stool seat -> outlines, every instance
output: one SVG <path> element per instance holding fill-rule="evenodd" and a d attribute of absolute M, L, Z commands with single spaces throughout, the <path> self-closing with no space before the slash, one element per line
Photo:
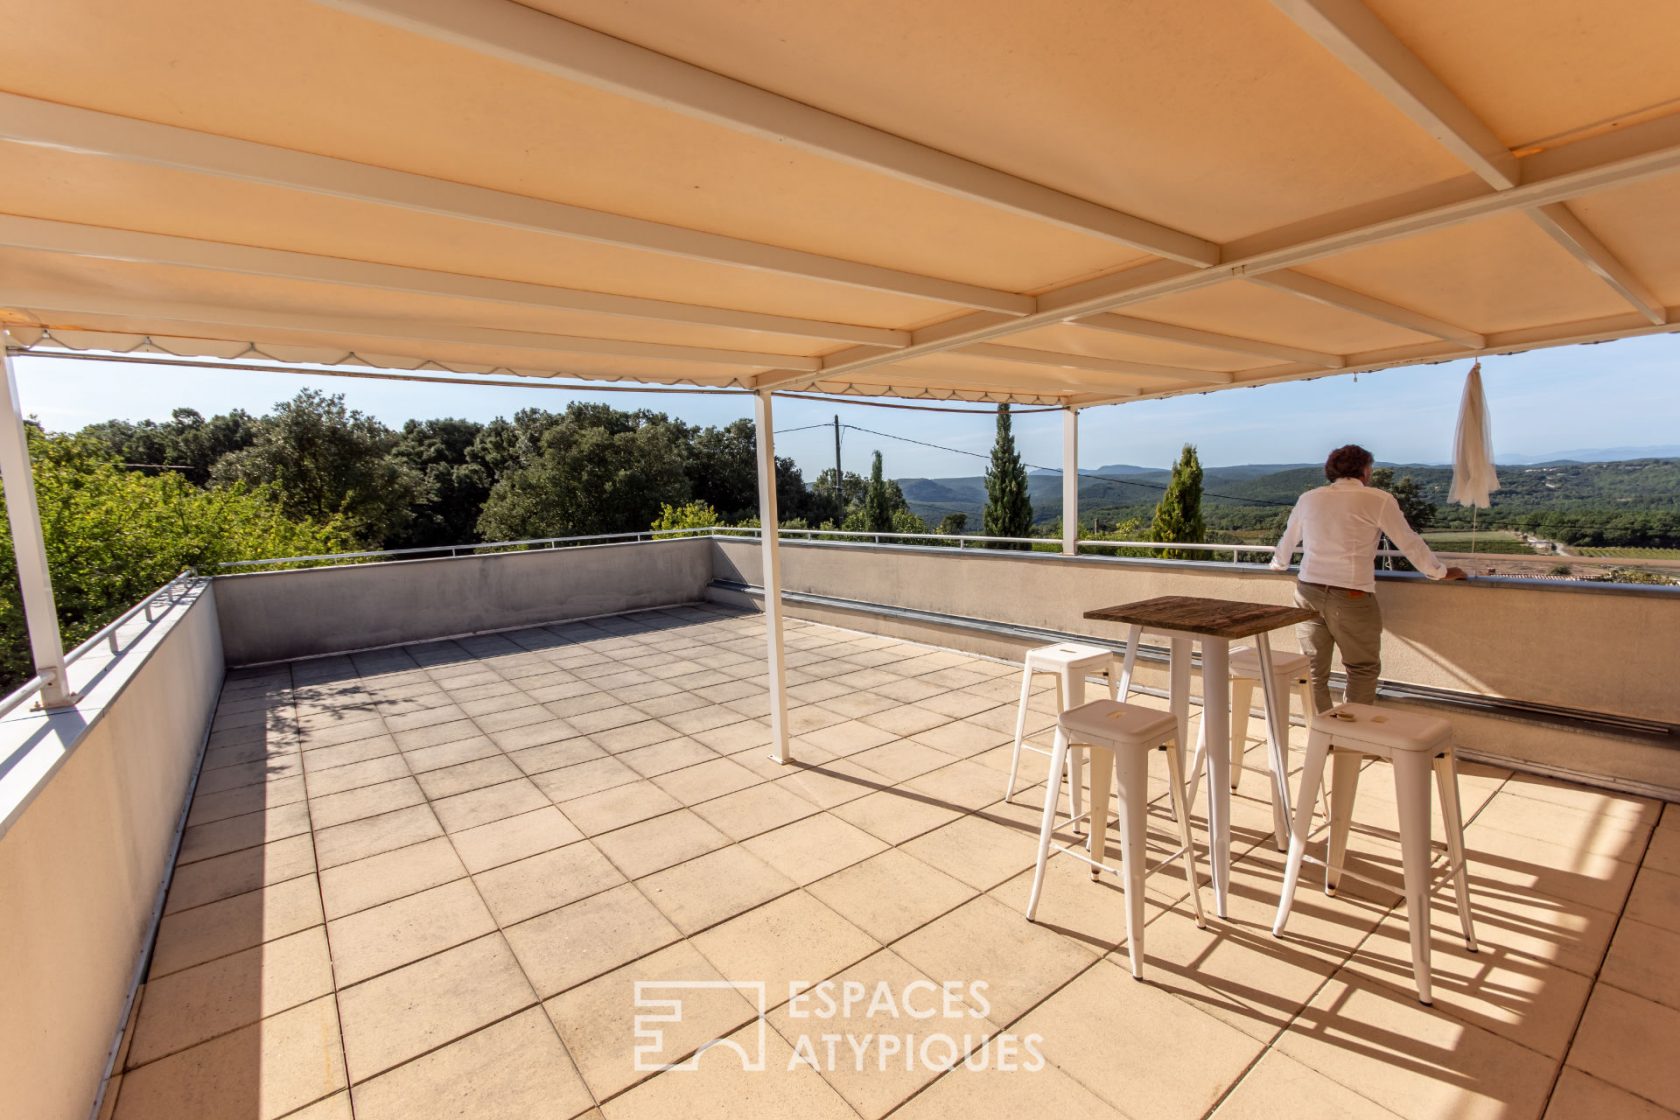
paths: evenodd
<path fill-rule="evenodd" d="M 1025 657 L 1035 671 L 1052 672 L 1064 669 L 1075 670 L 1082 668 L 1106 668 L 1114 654 L 1107 648 L 1069 642 L 1037 648 L 1030 651 Z"/>
<path fill-rule="evenodd" d="M 1176 735 L 1177 721 L 1173 713 L 1110 699 L 1098 699 L 1061 713 L 1060 725 L 1075 743 L 1130 745 L 1147 742 L 1150 747 L 1158 746 L 1162 740 Z"/>
<path fill-rule="evenodd" d="M 1324 713 L 1313 715 L 1310 724 L 1311 731 L 1330 735 L 1333 745 L 1355 746 L 1367 744 L 1391 750 L 1432 751 L 1451 745 L 1452 725 L 1442 718 L 1405 710 L 1360 703 L 1344 703 Z"/>
<path fill-rule="evenodd" d="M 1232 677 L 1239 678 L 1259 679 L 1261 672 L 1260 656 L 1255 648 L 1245 646 L 1232 650 L 1229 656 L 1229 670 Z M 1310 659 L 1304 655 L 1273 652 L 1270 658 L 1273 676 L 1306 676 L 1310 670 Z"/>

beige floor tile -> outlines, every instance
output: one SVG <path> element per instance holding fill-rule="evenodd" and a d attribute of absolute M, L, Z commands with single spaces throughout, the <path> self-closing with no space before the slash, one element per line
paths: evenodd
<path fill-rule="evenodd" d="M 500 926 L 507 926 L 623 883 L 626 879 L 591 842 L 585 840 L 492 869 L 474 876 L 474 880 L 486 904 Z"/>
<path fill-rule="evenodd" d="M 737 845 L 716 851 L 650 876 L 638 882 L 645 895 L 680 929 L 690 935 L 794 889 L 793 882 Z"/>
<path fill-rule="evenodd" d="M 733 1120 L 745 1111 L 753 1115 L 808 1118 L 812 1120 L 856 1120 L 856 1115 L 820 1076 L 803 1065 L 788 1066 L 792 1051 L 773 1031 L 764 1030 L 764 1071 L 745 1071 L 737 1054 L 724 1045 L 704 1056 L 697 1071 L 685 1074 L 674 1072 L 655 1077 L 602 1107 L 607 1120 L 650 1120 L 678 1115 L 695 1120 Z M 756 1024 L 739 1030 L 727 1041 L 750 1050 L 761 1035 Z"/>
<path fill-rule="evenodd" d="M 239 787 L 216 793 L 199 793 L 195 795 L 187 823 L 189 828 L 266 809 L 270 809 L 302 801 L 306 796 L 302 777 L 293 777 Z"/>
<path fill-rule="evenodd" d="M 1607 1120 L 1613 1116 L 1617 1120 L 1672 1120 L 1677 1114 L 1573 1068 L 1567 1067 L 1562 1071 L 1543 1120 Z"/>
<path fill-rule="evenodd" d="M 319 889 L 314 876 L 305 876 L 184 911 L 166 915 L 161 919 L 149 975 L 158 977 L 321 924 L 323 920 Z"/>
<path fill-rule="evenodd" d="M 972 760 L 961 760 L 905 782 L 902 788 L 910 792 L 926 796 L 949 806 L 966 810 L 975 810 L 983 808 L 1001 800 L 1006 790 L 1007 778 L 988 767 Z"/>
<path fill-rule="evenodd" d="M 310 797 L 320 799 L 366 786 L 379 784 L 410 776 L 408 764 L 400 754 L 394 753 L 366 761 L 310 773 L 307 780 L 307 790 Z"/>
<path fill-rule="evenodd" d="M 1466 849 L 1473 897 L 1514 889 L 1525 894 L 1537 892 L 1568 901 L 1577 901 L 1602 910 L 1621 911 L 1638 868 L 1636 864 L 1472 823 L 1466 830 Z"/>
<path fill-rule="evenodd" d="M 403 756 L 414 773 L 419 774 L 499 755 L 501 750 L 486 736 L 474 736 L 427 747 L 405 750 Z"/>
<path fill-rule="evenodd" d="M 770 728 L 765 719 L 747 718 L 712 728 L 695 731 L 690 734 L 691 738 L 706 745 L 722 755 L 732 756 L 748 752 L 767 754 L 771 738 Z M 760 700 L 764 705 L 767 714 L 767 700 Z"/>
<path fill-rule="evenodd" d="M 377 711 L 358 710 L 349 714 L 354 718 L 322 717 L 312 717 L 306 726 L 301 729 L 299 736 L 303 749 L 308 750 L 351 742 L 384 734 L 386 729 Z"/>
<path fill-rule="evenodd" d="M 534 1001 L 534 994 L 501 935 L 492 934 L 338 992 L 346 1058 L 352 1082 L 359 1082 L 504 1017 Z"/>
<path fill-rule="evenodd" d="M 476 1120 L 527 1120 L 534 1117 L 569 1118 L 592 1108 L 594 1102 L 542 1009 L 534 1007 L 354 1087 L 355 1114 L 363 1120 L 411 1120 L 426 1116 L 469 1116 Z"/>
<path fill-rule="evenodd" d="M 1674 932 L 1680 932 L 1680 876 L 1647 867 L 1639 872 L 1626 908 L 1626 916 Z"/>
<path fill-rule="evenodd" d="M 788 790 L 821 808 L 831 809 L 889 787 L 889 780 L 847 760 L 840 760 L 820 765 L 803 766 L 796 763 L 791 766 L 780 766 L 771 762 L 774 772 L 768 775 L 777 788 Z"/>
<path fill-rule="evenodd" d="M 170 887 L 165 913 L 172 913 L 308 874 L 315 870 L 315 857 L 311 836 L 301 835 L 211 858 L 177 868 Z"/>
<path fill-rule="evenodd" d="M 685 805 L 693 805 L 758 784 L 762 779 L 756 773 L 729 759 L 716 757 L 708 750 L 706 759 L 696 764 L 656 775 L 652 779 L 654 784 Z"/>
<path fill-rule="evenodd" d="M 1662 804 L 1651 799 L 1578 785 L 1536 775 L 1513 773 L 1501 787 L 1504 793 L 1543 801 L 1577 811 L 1644 820 L 1648 824 L 1654 824 L 1662 809 Z M 1461 770 L 1466 769 L 1467 764 L 1461 764 Z"/>
<path fill-rule="evenodd" d="M 760 1009 L 755 995 L 744 996 L 732 986 L 684 987 L 691 982 L 716 984 L 725 980 L 689 943 L 678 943 L 548 1000 L 544 1007 L 597 1100 L 608 1098 L 651 1076 L 658 1066 L 679 1062 L 707 1043 L 727 1035 L 756 1018 Z M 680 1019 L 668 1022 L 655 1020 L 638 1031 L 638 1016 L 652 1007 L 652 1014 L 662 1014 L 658 1001 L 680 1000 Z M 705 1071 L 714 1058 L 739 1064 L 740 1059 L 725 1047 L 708 1057 L 703 1055 L 700 1067 Z M 702 1079 L 693 1073 L 673 1071 L 697 1093 Z M 665 1115 L 694 1116 L 690 1102 L 681 1102 Z"/>
<path fill-rule="evenodd" d="M 420 786 L 412 777 L 405 776 L 395 780 L 362 787 L 331 795 L 313 798 L 307 807 L 315 829 L 323 829 L 421 804 L 425 798 Z"/>
<path fill-rule="evenodd" d="M 450 838 L 467 869 L 475 873 L 568 844 L 581 838 L 582 834 L 552 805 L 544 805 L 531 811 L 452 834 Z"/>
<path fill-rule="evenodd" d="M 675 739 L 681 738 L 680 733 L 656 719 L 644 719 L 619 727 L 593 732 L 588 736 L 611 755 L 621 755 Z"/>
<path fill-rule="evenodd" d="M 503 754 L 498 754 L 460 764 L 431 770 L 418 774 L 418 781 L 429 799 L 440 800 L 459 794 L 521 778 L 523 774 L 515 764 Z"/>
<path fill-rule="evenodd" d="M 945 826 L 901 845 L 905 852 L 980 890 L 989 890 L 1034 864 L 1036 858 L 1037 836 L 1022 829 L 999 823 L 981 816 L 966 816 Z"/>
<path fill-rule="evenodd" d="M 1623 815 L 1604 805 L 1588 811 L 1512 794 L 1499 794 L 1475 815 L 1476 824 L 1546 841 L 1568 848 L 1638 862 L 1643 855 L 1656 818 L 1655 812 L 1636 816 Z"/>
<path fill-rule="evenodd" d="M 317 854 L 323 869 L 338 866 L 414 844 L 443 835 L 443 830 L 429 805 L 420 805 L 316 831 L 314 839 Z"/>
<path fill-rule="evenodd" d="M 633 884 L 624 884 L 504 929 L 505 935 L 539 996 L 547 998 L 679 940 L 681 935 Z"/>
<path fill-rule="evenodd" d="M 989 1007 L 984 1009 L 992 1020 L 1005 1025 L 1091 964 L 1099 951 L 1040 925 L 1028 922 L 1020 911 L 1011 909 L 989 896 L 981 896 L 893 943 L 894 951 L 931 977 L 965 983 L 984 983 Z"/>
<path fill-rule="evenodd" d="M 445 830 L 451 834 L 461 832 L 503 819 L 524 814 L 549 805 L 548 799 L 532 781 L 521 776 L 514 780 L 473 790 L 432 802 L 432 807 Z"/>
<path fill-rule="evenodd" d="M 796 891 L 759 906 L 693 937 L 690 942 L 729 980 L 764 982 L 769 1006 L 779 1006 L 791 996 L 795 985 L 813 984 L 876 952 L 879 946 L 873 938 L 805 892 Z"/>
<path fill-rule="evenodd" d="M 898 740 L 899 734 L 859 720 L 849 719 L 844 721 L 811 731 L 803 736 L 804 741 L 840 757 L 856 754 Z"/>
<path fill-rule="evenodd" d="M 1263 1044 L 1148 983 L 1138 983 L 1120 965 L 1104 961 L 1057 992 L 1015 1026 L 1016 1034 L 1039 1034 L 1046 1058 L 1113 1105 L 1135 1115 L 1163 1118 L 1205 1116 L 1229 1085 L 1262 1053 Z M 1140 1029 L 1169 1045 L 1116 1046 L 1116 1040 L 1137 1036 Z"/>
<path fill-rule="evenodd" d="M 968 758 L 1013 741 L 1013 730 L 1001 731 L 961 718 L 912 737 L 911 741 L 958 758 Z"/>
<path fill-rule="evenodd" d="M 325 870 L 320 876 L 320 888 L 326 914 L 329 919 L 341 917 L 437 886 L 465 876 L 467 872 L 447 838 L 440 837 Z"/>
<path fill-rule="evenodd" d="M 643 776 L 649 778 L 716 760 L 720 757 L 710 748 L 690 738 L 682 737 L 626 752 L 616 756 L 628 766 Z"/>
<path fill-rule="evenodd" d="M 595 844 L 627 878 L 637 879 L 723 847 L 730 843 L 728 838 L 690 810 L 683 809 L 594 837 Z"/>
<path fill-rule="evenodd" d="M 577 799 L 642 780 L 639 775 L 617 759 L 602 757 L 533 775 L 533 781 L 556 804 Z"/>
<path fill-rule="evenodd" d="M 1667 805 L 1658 826 L 1653 831 L 1648 849 L 1644 859 L 1644 866 L 1680 876 L 1680 811 L 1673 805 Z"/>
<path fill-rule="evenodd" d="M 1280 1037 L 1274 1049 L 1405 1117 L 1427 1120 L 1448 1115 L 1467 1120 L 1539 1115 L 1557 1063 L 1506 1039 L 1419 1004 L 1415 997 L 1386 987 L 1338 977 L 1325 986 L 1302 1017 Z"/>
<path fill-rule="evenodd" d="M 860 717 L 863 722 L 897 736 L 908 737 L 930 730 L 950 721 L 950 717 L 912 703 L 908 704 L 893 700 L 895 706 Z"/>
<path fill-rule="evenodd" d="M 810 893 L 885 945 L 976 896 L 975 889 L 896 849 L 890 849 L 808 886 Z"/>
<path fill-rule="evenodd" d="M 182 1117 L 238 1117 L 242 1120 L 273 1120 L 345 1087 L 345 1064 L 332 997 L 298 1006 L 125 1074 L 115 1112 L 115 1120 L 171 1120 Z"/>
<path fill-rule="evenodd" d="M 822 813 L 747 840 L 741 845 L 791 880 L 803 886 L 883 851 L 886 847 L 884 842 L 831 814 Z"/>
<path fill-rule="evenodd" d="M 613 830 L 673 811 L 682 806 L 677 800 L 649 781 L 637 781 L 630 784 L 624 784 L 563 802 L 560 809 L 568 819 L 586 835 L 593 835 Z"/>
<path fill-rule="evenodd" d="M 817 813 L 812 802 L 774 784 L 760 784 L 695 806 L 695 811 L 733 840 L 739 841 Z"/>
<path fill-rule="evenodd" d="M 238 816 L 189 827 L 184 830 L 177 862 L 179 866 L 304 834 L 310 830 L 310 808 L 301 801 L 286 805 L 267 807 Z"/>
<path fill-rule="evenodd" d="M 895 782 L 903 782 L 950 764 L 955 756 L 911 740 L 900 740 L 848 756 L 849 760 Z"/>
<path fill-rule="evenodd" d="M 1296 1120 L 1394 1120 L 1396 1114 L 1279 1052 L 1274 1051 L 1267 1054 L 1246 1073 L 1212 1115 L 1213 1120 L 1276 1120 L 1286 1117 Z"/>
<path fill-rule="evenodd" d="M 333 992 L 333 972 L 326 939 L 318 926 L 148 982 L 126 1063 L 139 1066 Z"/>
<path fill-rule="evenodd" d="M 834 814 L 891 844 L 896 845 L 945 825 L 961 816 L 961 812 L 934 800 L 896 789 L 875 792 L 835 808 Z"/>
<path fill-rule="evenodd" d="M 975 1009 L 939 984 L 888 950 L 882 950 L 803 992 L 769 1016 L 775 1030 L 866 1120 L 881 1118 L 972 1052 L 981 1049 L 998 1028 Z"/>
<path fill-rule="evenodd" d="M 294 1112 L 287 1114 L 284 1120 L 353 1120 L 350 1092 L 341 1091 Z"/>
<path fill-rule="evenodd" d="M 1594 990 L 1566 1064 L 1673 1111 L 1680 1111 L 1680 1065 L 1674 1061 L 1676 1039 L 1680 1039 L 1680 1012 L 1601 983 Z"/>
<path fill-rule="evenodd" d="M 327 927 L 338 984 L 347 986 L 489 933 L 497 927 L 470 880 L 463 878 L 328 922 Z"/>
<path fill-rule="evenodd" d="M 1680 1011 L 1680 933 L 1655 926 L 1627 917 L 1620 922 L 1600 977 L 1600 981 Z"/>
<path fill-rule="evenodd" d="M 1517 888 L 1473 883 L 1471 894 L 1478 939 L 1505 951 L 1592 977 L 1600 969 L 1619 915 L 1576 902 Z M 1434 925 L 1445 933 L 1457 928 L 1456 905 L 1450 892 L 1444 889 L 1436 891 Z"/>
<path fill-rule="evenodd" d="M 528 747 L 509 750 L 509 756 L 524 773 L 531 776 L 606 757 L 606 753 L 587 738 L 577 737 Z"/>
<path fill-rule="evenodd" d="M 414 718 L 398 716 L 387 717 L 387 723 L 392 729 L 399 748 L 406 752 L 477 737 L 482 734 L 476 724 L 457 709 L 437 708 L 417 715 L 425 718 Z"/>
<path fill-rule="evenodd" d="M 394 738 L 387 733 L 341 744 L 304 751 L 301 756 L 302 771 L 311 777 L 350 765 L 387 757 L 400 757 L 400 752 Z"/>
<path fill-rule="evenodd" d="M 995 1040 L 970 1061 L 943 1076 L 892 1115 L 903 1120 L 944 1120 L 951 1117 L 1015 1117 L 1036 1116 L 1079 1117 L 1088 1120 L 1122 1120 L 1125 1116 L 1063 1072 L 1024 1051 L 1024 1044 L 1010 1035 L 1009 1041 Z"/>

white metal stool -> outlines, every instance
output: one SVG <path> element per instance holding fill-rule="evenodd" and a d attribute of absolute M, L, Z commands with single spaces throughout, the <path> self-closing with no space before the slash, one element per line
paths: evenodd
<path fill-rule="evenodd" d="M 1441 718 L 1373 705 L 1348 703 L 1311 717 L 1308 746 L 1274 933 L 1280 937 L 1287 922 L 1303 861 L 1312 805 L 1321 782 L 1327 757 L 1334 759 L 1330 827 L 1326 856 L 1326 893 L 1333 894 L 1341 876 L 1362 758 L 1387 758 L 1393 765 L 1398 810 L 1404 884 L 1415 980 L 1421 1003 L 1431 1003 L 1429 902 L 1432 858 L 1430 774 L 1433 770 L 1439 790 L 1449 859 L 1466 946 L 1472 953 L 1477 949 L 1472 920 L 1451 724 Z"/>
<path fill-rule="evenodd" d="M 1088 854 L 1067 846 L 1057 847 L 1056 853 L 1070 853 L 1091 865 L 1093 878 L 1108 868 L 1103 863 L 1111 768 L 1117 781 L 1122 860 L 1120 874 L 1126 898 L 1126 930 L 1133 978 L 1142 978 L 1144 919 L 1144 878 L 1173 858 L 1182 856 L 1197 926 L 1205 927 L 1184 786 L 1177 717 L 1172 713 L 1101 698 L 1062 713 L 1049 770 L 1034 879 L 1026 912 L 1027 920 L 1034 920 L 1052 847 L 1056 805 L 1066 755 L 1073 744 L 1082 744 L 1091 751 L 1092 776 Z M 1171 802 L 1179 831 L 1180 848 L 1151 869 L 1144 866 L 1147 855 L 1148 757 L 1156 748 L 1166 751 Z"/>
<path fill-rule="evenodd" d="M 1261 678 L 1260 654 L 1256 648 L 1244 646 L 1233 650 L 1229 657 L 1229 675 L 1231 683 L 1230 786 L 1237 790 L 1243 767 L 1255 688 Z M 1276 717 L 1268 708 L 1266 718 L 1273 720 L 1278 741 L 1282 746 L 1286 767 L 1291 688 L 1300 695 L 1303 720 L 1310 718 L 1314 709 L 1310 681 L 1310 659 L 1305 655 L 1274 652 L 1270 655 L 1274 694 L 1284 700 Z M 1189 802 L 1194 803 L 1198 785 L 1205 768 L 1205 731 L 1199 736 L 1195 755 L 1189 767 Z M 1273 801 L 1276 833 L 1280 849 L 1287 846 L 1288 824 L 1274 784 Z M 1320 790 L 1324 797 L 1324 814 L 1329 815 L 1327 790 Z"/>
<path fill-rule="evenodd" d="M 1052 674 L 1056 682 L 1058 714 L 1083 704 L 1086 677 L 1095 673 L 1108 677 L 1111 695 L 1117 683 L 1113 667 L 1115 655 L 1107 648 L 1068 642 L 1029 650 L 1024 660 L 1012 758 L 1005 801 L 1011 801 L 1017 789 L 1017 775 L 1022 750 L 1049 756 L 1053 751 L 1024 742 L 1033 677 L 1038 674 Z M 1083 757 L 1081 751 L 1075 750 L 1068 755 L 1070 798 L 1070 821 L 1077 822 L 1081 815 Z"/>

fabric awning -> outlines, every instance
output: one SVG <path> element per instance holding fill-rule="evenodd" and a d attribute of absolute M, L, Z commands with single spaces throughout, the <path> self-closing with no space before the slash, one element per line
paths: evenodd
<path fill-rule="evenodd" d="M 1680 292 L 1680 7 L 1654 0 L 1603 3 L 1399 0 L 1160 0 L 1039 7 L 1004 1 L 643 0 L 630 6 L 599 0 L 132 0 L 4 0 L 8 61 L 0 76 L 0 314 L 18 344 L 724 386 L 1092 405 L 1675 329 Z"/>

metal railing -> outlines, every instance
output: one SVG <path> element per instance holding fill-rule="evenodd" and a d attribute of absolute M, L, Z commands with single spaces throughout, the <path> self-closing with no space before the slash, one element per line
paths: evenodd
<path fill-rule="evenodd" d="M 191 590 L 198 578 L 197 572 L 188 566 L 160 587 L 66 653 L 64 659 L 66 668 L 101 643 L 108 643 L 113 657 L 122 651 L 120 630 L 131 621 L 143 613 L 148 628 L 162 616 L 155 614 L 161 600 L 165 603 L 164 612 L 173 607 Z M 0 718 L 4 718 L 38 693 L 43 685 L 43 678 L 37 674 L 0 700 Z"/>

